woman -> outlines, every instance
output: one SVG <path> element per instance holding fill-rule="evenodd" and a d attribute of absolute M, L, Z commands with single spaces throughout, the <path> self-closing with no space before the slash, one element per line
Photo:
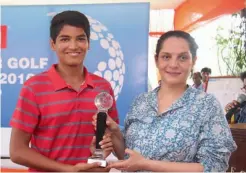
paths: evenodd
<path fill-rule="evenodd" d="M 198 47 L 194 40 L 189 34 L 182 31 L 170 31 L 161 36 L 157 44 L 155 59 L 157 67 L 160 72 L 162 84 L 154 90 L 148 93 L 144 93 L 137 97 L 133 103 L 129 112 L 126 117 L 124 129 L 122 134 L 117 125 L 112 119 L 108 118 L 107 122 L 108 128 L 112 133 L 112 140 L 115 152 L 119 159 L 123 159 L 125 152 L 127 155 L 124 161 L 113 163 L 108 167 L 128 171 L 137 171 L 176 172 L 180 171 L 185 172 L 197 172 L 204 171 L 208 172 L 215 171 L 226 171 L 228 167 L 228 163 L 230 155 L 236 148 L 229 128 L 220 105 L 215 97 L 188 86 L 186 82 L 196 61 L 196 52 Z"/>

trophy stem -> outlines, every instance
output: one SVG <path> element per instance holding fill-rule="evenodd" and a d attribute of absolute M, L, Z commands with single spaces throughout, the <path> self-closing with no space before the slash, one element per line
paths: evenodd
<path fill-rule="evenodd" d="M 103 138 L 106 128 L 106 124 L 107 114 L 106 112 L 98 112 L 97 117 L 97 122 L 96 137 L 96 149 L 101 149 L 100 145 L 99 144 L 99 143 Z"/>

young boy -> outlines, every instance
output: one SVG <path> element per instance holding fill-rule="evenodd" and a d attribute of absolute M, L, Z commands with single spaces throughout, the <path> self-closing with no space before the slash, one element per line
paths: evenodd
<path fill-rule="evenodd" d="M 90 145 L 95 132 L 92 123 L 92 117 L 97 111 L 94 101 L 96 95 L 103 91 L 110 93 L 114 99 L 113 91 L 109 83 L 104 79 L 88 72 L 83 63 L 90 45 L 90 27 L 89 22 L 85 15 L 76 11 L 65 11 L 58 14 L 52 19 L 50 29 L 50 41 L 51 49 L 56 52 L 58 59 L 58 64 L 53 64 L 49 70 L 35 76 L 26 81 L 20 93 L 19 99 L 11 121 L 12 128 L 10 146 L 10 157 L 13 162 L 29 167 L 31 171 L 60 171 L 64 172 L 91 171 L 102 171 L 102 169 L 91 169 L 99 167 L 98 163 L 90 164 L 86 164 L 88 157 L 91 157 Z M 106 155 L 110 153 L 112 148 L 110 138 L 106 134 L 101 146 L 104 150 Z M 118 122 L 118 114 L 116 108 L 115 99 L 113 105 L 108 112 L 109 116 Z M 31 141 L 31 147 L 28 146 Z"/>

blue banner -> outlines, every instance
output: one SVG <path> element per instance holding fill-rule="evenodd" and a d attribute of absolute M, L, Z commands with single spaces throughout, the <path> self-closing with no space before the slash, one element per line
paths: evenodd
<path fill-rule="evenodd" d="M 105 4 L 83 5 L 21 6 L 2 6 L 2 15 L 1 28 L 3 28 L 1 35 L 6 39 L 2 42 L 0 63 L 1 73 L 0 77 L 1 89 L 1 127 L 9 127 L 10 119 L 15 108 L 19 93 L 22 86 L 23 82 L 35 74 L 39 73 L 48 69 L 52 64 L 57 62 L 57 58 L 54 52 L 50 49 L 49 40 L 49 31 L 50 21 L 54 15 L 62 11 L 69 10 L 77 10 L 87 15 L 91 26 L 91 46 L 85 61 L 85 65 L 89 71 L 105 78 L 110 82 L 114 91 L 120 118 L 120 124 L 123 125 L 125 116 L 134 98 L 139 94 L 147 91 L 147 74 L 148 40 L 149 16 L 149 3 L 132 3 L 128 4 Z"/>

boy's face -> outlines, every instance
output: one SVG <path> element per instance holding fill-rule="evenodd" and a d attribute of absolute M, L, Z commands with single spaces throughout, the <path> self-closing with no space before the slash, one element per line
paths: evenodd
<path fill-rule="evenodd" d="M 51 49 L 55 51 L 61 64 L 69 66 L 75 66 L 82 65 L 86 55 L 89 48 L 89 41 L 83 29 L 69 25 L 64 25 L 57 37 L 55 43 L 51 38 Z"/>
<path fill-rule="evenodd" d="M 209 75 L 211 75 L 207 72 L 202 72 L 202 80 L 203 82 L 207 82 L 209 79 Z"/>

